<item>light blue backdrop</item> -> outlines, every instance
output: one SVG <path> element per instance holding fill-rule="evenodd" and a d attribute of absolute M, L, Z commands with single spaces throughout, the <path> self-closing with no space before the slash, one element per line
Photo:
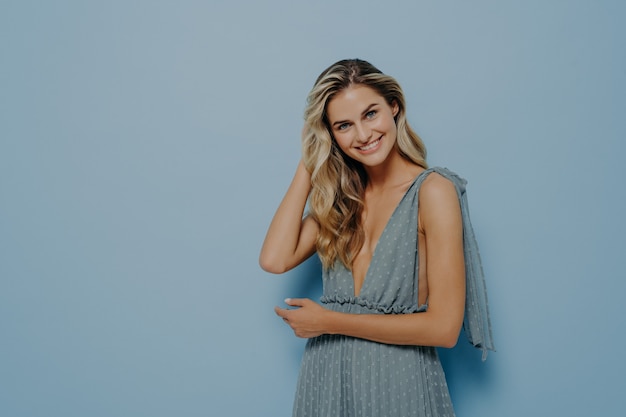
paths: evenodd
<path fill-rule="evenodd" d="M 428 145 L 430 164 L 448 166 L 468 178 L 470 205 L 485 263 L 497 349 L 484 364 L 462 337 L 456 349 L 442 352 L 458 417 L 623 415 L 625 406 L 624 324 L 626 204 L 621 162 L 626 151 L 626 3 L 619 1 L 239 1 L 0 1 L 0 416 L 151 416 L 289 416 L 302 345 L 271 311 L 284 297 L 315 296 L 319 293 L 314 260 L 281 278 L 261 272 L 256 261 L 265 230 L 297 164 L 304 98 L 318 73 L 333 61 L 347 57 L 366 58 L 400 81 L 407 95 L 409 119 Z"/>

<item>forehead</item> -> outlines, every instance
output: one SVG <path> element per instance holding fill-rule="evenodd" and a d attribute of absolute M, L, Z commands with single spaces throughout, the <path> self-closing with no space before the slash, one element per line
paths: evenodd
<path fill-rule="evenodd" d="M 361 112 L 373 104 L 386 104 L 385 99 L 380 94 L 370 87 L 363 85 L 352 85 L 336 94 L 329 102 L 327 106 L 327 114 L 328 118 L 331 122 L 335 120 L 360 116 Z"/>

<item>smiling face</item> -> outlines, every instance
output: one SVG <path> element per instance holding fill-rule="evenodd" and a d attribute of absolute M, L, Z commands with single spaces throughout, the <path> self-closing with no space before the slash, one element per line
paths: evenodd
<path fill-rule="evenodd" d="M 398 106 L 395 102 L 390 106 L 384 98 L 369 86 L 356 84 L 341 91 L 329 101 L 326 112 L 331 132 L 339 148 L 349 157 L 361 163 L 366 167 L 376 167 L 386 162 L 390 155 L 397 156 L 396 141 L 397 133 L 396 124 L 394 118 L 398 112 Z"/>

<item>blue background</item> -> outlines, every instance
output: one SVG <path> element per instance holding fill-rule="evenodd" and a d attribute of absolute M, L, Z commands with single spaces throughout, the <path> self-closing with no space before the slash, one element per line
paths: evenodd
<path fill-rule="evenodd" d="M 330 63 L 345 57 L 365 58 L 401 81 L 407 97 L 409 119 L 428 146 L 430 164 L 448 166 L 468 179 L 471 211 L 484 259 L 497 350 L 484 364 L 462 337 L 456 349 L 441 352 L 458 416 L 614 416 L 623 414 L 626 365 L 623 354 L 626 277 L 623 269 L 626 199 L 622 177 L 626 127 L 626 3 L 619 1 L 270 1 L 0 1 L 0 416 L 289 416 L 303 341 L 295 338 L 271 310 L 286 297 L 318 296 L 316 259 L 280 277 L 261 272 L 256 261 L 266 228 L 298 162 L 304 100 L 317 75 Z"/>

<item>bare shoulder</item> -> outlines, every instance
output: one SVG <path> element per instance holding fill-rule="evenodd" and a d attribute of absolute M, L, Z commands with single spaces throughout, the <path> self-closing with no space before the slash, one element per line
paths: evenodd
<path fill-rule="evenodd" d="M 420 187 L 420 203 L 432 203 L 449 201 L 458 203 L 458 198 L 455 185 L 448 179 L 436 172 L 434 172 L 429 174 Z"/>
<path fill-rule="evenodd" d="M 455 185 L 449 180 L 436 172 L 433 172 L 425 179 L 420 188 L 419 195 L 420 207 L 419 214 L 420 226 L 423 227 L 434 222 L 439 224 L 452 222 L 457 224 L 461 214 L 459 201 Z"/>

